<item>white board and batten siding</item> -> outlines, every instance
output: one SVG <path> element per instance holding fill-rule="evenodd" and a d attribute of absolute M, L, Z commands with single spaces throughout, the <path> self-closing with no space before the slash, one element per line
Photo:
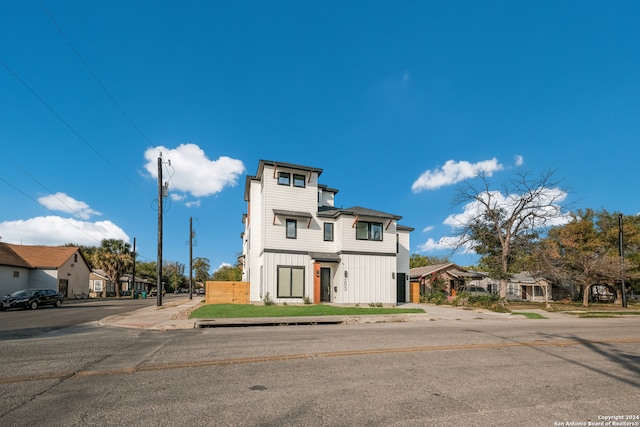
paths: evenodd
<path fill-rule="evenodd" d="M 264 262 L 263 272 L 264 276 L 264 295 L 268 292 L 271 299 L 279 303 L 287 303 L 298 304 L 303 302 L 303 298 L 279 298 L 277 289 L 278 267 L 283 266 L 304 267 L 304 295 L 312 300 L 313 294 L 313 264 L 309 256 L 305 254 L 264 252 L 263 256 Z"/>
<path fill-rule="evenodd" d="M 335 297 L 335 302 L 347 304 L 368 303 L 377 303 L 392 304 L 396 302 L 396 287 L 395 283 L 396 263 L 395 257 L 357 254 L 342 254 L 341 259 L 340 270 L 337 276 L 342 283 L 338 286 L 338 291 Z"/>

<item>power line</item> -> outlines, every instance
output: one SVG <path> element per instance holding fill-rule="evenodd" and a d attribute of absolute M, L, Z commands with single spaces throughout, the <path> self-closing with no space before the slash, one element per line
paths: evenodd
<path fill-rule="evenodd" d="M 54 193 L 26 170 L 18 164 L 5 153 L 0 150 L 0 154 L 1 154 L 15 166 L 21 170 L 25 174 L 38 184 L 61 203 L 69 209 L 71 213 L 75 214 L 78 216 L 82 217 L 80 211 L 71 207 L 63 200 Z M 95 231 L 103 235 L 107 239 L 112 238 L 106 235 L 102 230 L 98 229 L 94 224 L 90 222 L 85 222 L 92 226 Z M 26 193 L 21 191 L 23 195 Z M 39 201 L 38 204 L 43 205 Z"/>
<path fill-rule="evenodd" d="M 84 230 L 63 217 L 56 215 L 68 224 L 80 231 L 84 234 L 101 244 L 101 241 Z M 38 201 L 34 199 L 23 191 L 11 183 L 4 179 L 5 178 L 0 177 L 0 181 L 2 181 L 29 199 L 42 206 Z M 55 212 L 45 206 L 42 207 L 55 214 Z"/>
<path fill-rule="evenodd" d="M 145 191 L 132 180 L 103 155 L 77 131 L 40 96 L 1 59 L 0 60 L 0 64 L 33 95 L 37 99 L 59 120 L 88 147 L 106 163 L 128 181 L 140 190 Z"/>
<path fill-rule="evenodd" d="M 52 15 L 40 0 L 39 0 L 39 4 L 66 42 L 70 47 L 92 77 L 115 106 L 141 136 L 154 147 L 155 145 L 141 130 L 124 110 L 111 94 L 106 87 L 93 71 L 80 53 L 65 33 Z"/>

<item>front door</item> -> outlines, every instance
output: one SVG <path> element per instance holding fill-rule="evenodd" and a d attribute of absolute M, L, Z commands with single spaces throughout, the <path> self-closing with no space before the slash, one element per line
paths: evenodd
<path fill-rule="evenodd" d="M 58 289 L 59 287 L 58 292 L 62 294 L 65 298 L 68 297 L 68 280 L 66 279 L 61 279 L 59 280 Z"/>
<path fill-rule="evenodd" d="M 322 267 L 320 270 L 321 302 L 331 302 L 331 269 Z"/>
<path fill-rule="evenodd" d="M 398 303 L 402 303 L 406 302 L 406 273 L 397 273 L 397 301 Z"/>

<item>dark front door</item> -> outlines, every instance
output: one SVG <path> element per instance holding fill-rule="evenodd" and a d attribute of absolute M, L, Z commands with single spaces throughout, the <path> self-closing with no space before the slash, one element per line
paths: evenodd
<path fill-rule="evenodd" d="M 59 286 L 58 284 L 59 289 L 58 292 L 62 294 L 65 298 L 68 297 L 68 280 L 66 279 L 60 279 L 59 282 Z"/>
<path fill-rule="evenodd" d="M 321 302 L 331 302 L 331 268 L 321 268 L 320 271 L 321 300 Z"/>
<path fill-rule="evenodd" d="M 397 301 L 398 303 L 402 303 L 406 302 L 406 273 L 397 273 Z"/>

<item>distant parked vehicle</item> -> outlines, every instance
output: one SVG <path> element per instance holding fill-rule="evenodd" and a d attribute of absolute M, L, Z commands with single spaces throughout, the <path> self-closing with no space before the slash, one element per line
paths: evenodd
<path fill-rule="evenodd" d="M 131 296 L 131 292 L 128 290 L 122 290 L 120 294 L 122 296 Z"/>
<path fill-rule="evenodd" d="M 205 294 L 205 289 L 203 288 L 198 288 L 196 292 L 197 295 L 200 296 L 204 296 Z"/>
<path fill-rule="evenodd" d="M 63 295 L 51 289 L 27 289 L 15 292 L 7 296 L 1 298 L 0 306 L 3 310 L 15 308 L 22 308 L 35 310 L 40 306 L 51 305 L 56 307 L 60 307 L 62 303 Z"/>
<path fill-rule="evenodd" d="M 153 288 L 151 289 L 150 290 L 148 296 L 157 296 L 157 288 Z M 162 289 L 162 295 L 165 296 L 166 294 L 166 290 L 164 289 Z"/>

